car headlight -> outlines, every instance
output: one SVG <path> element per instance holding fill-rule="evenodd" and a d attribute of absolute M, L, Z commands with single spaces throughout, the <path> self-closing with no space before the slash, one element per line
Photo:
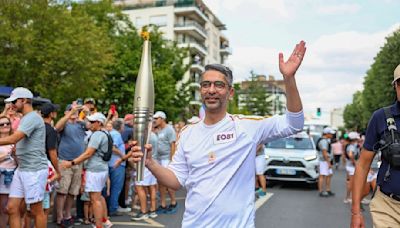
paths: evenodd
<path fill-rule="evenodd" d="M 307 155 L 309 156 L 305 156 L 304 159 L 304 160 L 309 161 L 317 159 L 317 155 Z"/>
<path fill-rule="evenodd" d="M 271 157 L 269 155 L 265 154 L 265 159 L 269 159 Z"/>

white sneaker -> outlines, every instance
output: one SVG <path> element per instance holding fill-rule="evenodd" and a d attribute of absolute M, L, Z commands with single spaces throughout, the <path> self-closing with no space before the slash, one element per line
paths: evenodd
<path fill-rule="evenodd" d="M 126 208 L 118 207 L 117 211 L 122 213 L 126 213 L 131 212 L 131 208 L 127 207 Z"/>
<path fill-rule="evenodd" d="M 365 199 L 362 199 L 361 203 L 365 205 L 368 205 L 369 204 L 371 200 L 367 199 L 363 198 Z"/>
<path fill-rule="evenodd" d="M 149 211 L 148 214 L 149 217 L 151 218 L 155 218 L 159 215 L 154 211 Z"/>
<path fill-rule="evenodd" d="M 105 228 L 109 228 L 113 226 L 113 225 L 110 220 L 107 220 L 104 224 L 103 222 L 103 227 Z"/>
<path fill-rule="evenodd" d="M 148 214 L 146 213 L 138 213 L 137 215 L 131 218 L 131 220 L 138 221 L 146 219 L 148 219 Z"/>
<path fill-rule="evenodd" d="M 345 200 L 343 201 L 345 204 L 353 202 L 351 201 L 353 200 L 349 198 L 345 198 L 347 199 L 343 199 Z"/>

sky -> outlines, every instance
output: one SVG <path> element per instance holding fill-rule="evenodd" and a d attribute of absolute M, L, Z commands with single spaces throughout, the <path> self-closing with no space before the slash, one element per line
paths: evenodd
<path fill-rule="evenodd" d="M 306 42 L 307 50 L 302 65 L 296 75 L 297 83 L 303 102 L 305 113 L 316 113 L 317 106 L 321 108 L 323 113 L 328 112 L 335 108 L 341 108 L 352 101 L 352 95 L 358 90 L 362 90 L 364 78 L 380 49 L 386 42 L 385 38 L 396 30 L 400 28 L 400 0 L 366 0 L 350 1 L 328 0 L 203 0 L 206 4 L 228 28 L 223 32 L 229 39 L 232 52 L 228 59 L 227 65 L 232 68 L 234 76 L 236 82 L 248 79 L 252 69 L 256 74 L 274 75 L 276 79 L 282 79 L 278 64 L 278 52 L 283 52 L 285 59 L 290 55 L 296 43 L 302 40 Z"/>

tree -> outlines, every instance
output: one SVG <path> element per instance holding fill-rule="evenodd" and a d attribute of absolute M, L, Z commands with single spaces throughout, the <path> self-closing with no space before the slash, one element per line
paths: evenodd
<path fill-rule="evenodd" d="M 390 36 L 386 38 L 386 42 L 385 44 L 375 58 L 375 62 L 371 66 L 371 67 L 368 71 L 364 81 L 364 90 L 362 94 L 362 101 L 364 105 L 364 109 L 363 122 L 367 122 L 370 116 L 371 116 L 372 112 L 381 107 L 386 106 L 392 103 L 395 99 L 395 92 L 392 88 L 391 83 L 393 79 L 393 72 L 396 67 L 400 62 L 400 30 L 398 30 Z"/>
<path fill-rule="evenodd" d="M 113 62 L 113 45 L 103 31 L 97 27 L 87 15 L 74 16 L 64 3 L 59 4 L 55 1 L 37 1 L 21 0 L 19 1 L 2 1 L 0 8 L 0 61 L 0 83 L 9 86 L 24 86 L 58 103 L 65 104 L 79 97 L 86 96 L 99 96 L 101 89 L 98 84 L 104 81 L 108 66 Z"/>
<path fill-rule="evenodd" d="M 248 88 L 245 89 L 241 91 L 241 94 L 243 94 L 245 98 L 245 102 L 244 100 L 245 106 L 245 113 L 247 110 L 250 114 L 263 116 L 270 115 L 272 110 L 271 109 L 272 102 L 270 98 L 270 95 L 264 85 L 257 80 L 257 76 L 252 70 Z"/>
<path fill-rule="evenodd" d="M 126 15 L 122 13 L 120 8 L 113 6 L 113 1 L 107 0 L 101 1 L 86 1 L 83 3 L 74 3 L 73 11 L 86 13 L 93 18 L 94 23 L 106 33 L 114 45 L 115 49 L 115 61 L 110 66 L 103 85 L 104 95 L 104 99 L 100 100 L 99 108 L 107 110 L 110 104 L 114 103 L 118 104 L 118 111 L 121 113 L 131 113 L 133 110 L 133 101 L 136 78 L 137 78 L 141 59 L 143 41 L 138 32 Z M 161 33 L 156 26 L 151 26 L 147 28 L 150 32 L 152 60 L 152 65 L 155 89 L 155 110 L 162 110 L 166 112 L 169 117 L 175 118 L 183 109 L 183 103 L 176 103 L 176 93 L 177 95 L 176 83 L 181 80 L 188 66 L 183 63 L 183 59 L 188 56 L 187 50 L 178 48 L 176 43 L 164 40 Z"/>
<path fill-rule="evenodd" d="M 394 70 L 400 62 L 400 29 L 399 29 L 386 38 L 386 42 L 374 59 L 374 62 L 369 70 L 368 70 L 364 80 L 364 90 L 361 92 L 357 92 L 353 97 L 353 103 L 346 106 L 344 114 L 344 120 L 347 127 L 361 130 L 365 129 L 372 113 L 379 108 L 389 105 L 396 99 L 396 94 L 391 85 Z"/>
<path fill-rule="evenodd" d="M 353 96 L 353 100 L 352 104 L 349 104 L 345 107 L 343 115 L 346 129 L 352 129 L 358 131 L 359 131 L 365 128 L 366 124 L 363 120 L 363 114 L 364 113 L 359 110 L 364 110 L 362 102 L 362 93 L 361 91 L 357 91 Z"/>

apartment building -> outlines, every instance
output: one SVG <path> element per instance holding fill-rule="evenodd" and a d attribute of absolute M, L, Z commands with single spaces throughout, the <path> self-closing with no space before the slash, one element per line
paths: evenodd
<path fill-rule="evenodd" d="M 192 93 L 194 100 L 190 102 L 193 105 L 201 105 L 200 101 L 199 86 L 200 75 L 203 70 L 205 65 L 211 63 L 220 63 L 225 64 L 227 58 L 231 53 L 228 38 L 221 32 L 227 28 L 210 9 L 206 6 L 202 0 L 115 0 L 115 5 L 122 5 L 124 13 L 126 13 L 137 28 L 142 28 L 143 26 L 152 24 L 158 26 L 166 40 L 176 41 L 180 47 L 188 47 L 190 51 L 190 57 L 186 60 L 190 66 L 190 70 L 184 75 L 183 82 L 191 81 Z"/>
<path fill-rule="evenodd" d="M 265 92 L 268 96 L 267 100 L 271 101 L 271 114 L 280 114 L 285 112 L 286 108 L 286 97 L 284 81 L 282 80 L 276 80 L 274 76 L 270 75 L 269 74 L 268 78 L 264 75 L 257 75 L 255 79 L 256 83 L 264 88 Z M 240 89 L 238 92 L 238 105 L 239 109 L 243 109 L 246 105 L 246 101 L 248 100 L 248 95 L 246 91 L 249 87 L 253 81 L 242 81 L 240 85 Z"/>

